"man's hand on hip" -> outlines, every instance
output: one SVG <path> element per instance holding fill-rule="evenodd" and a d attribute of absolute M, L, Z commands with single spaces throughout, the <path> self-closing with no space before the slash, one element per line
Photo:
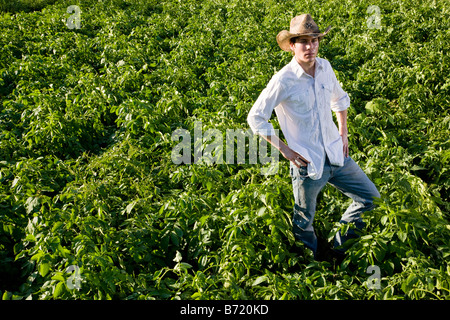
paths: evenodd
<path fill-rule="evenodd" d="M 286 145 L 282 148 L 280 148 L 280 151 L 285 158 L 290 161 L 299 168 L 301 167 L 305 167 L 310 162 L 307 160 L 302 156 L 296 152 L 294 151 Z"/>

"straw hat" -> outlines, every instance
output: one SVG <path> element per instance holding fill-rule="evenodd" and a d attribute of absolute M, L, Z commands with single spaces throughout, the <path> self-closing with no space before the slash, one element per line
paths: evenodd
<path fill-rule="evenodd" d="M 284 30 L 279 33 L 276 38 L 279 45 L 282 50 L 287 51 L 291 51 L 290 46 L 290 39 L 293 38 L 304 35 L 322 38 L 330 31 L 331 27 L 330 25 L 322 34 L 319 29 L 319 28 L 312 18 L 310 14 L 303 14 L 293 18 L 290 23 L 290 31 Z"/>

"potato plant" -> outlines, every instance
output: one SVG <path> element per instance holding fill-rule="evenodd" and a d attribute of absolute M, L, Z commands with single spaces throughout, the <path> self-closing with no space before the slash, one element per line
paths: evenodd
<path fill-rule="evenodd" d="M 449 106 L 449 8 L 444 0 L 415 2 L 411 0 L 337 1 L 276 1 L 220 0 L 192 1 L 94 0 L 22 1 L 13 5 L 0 1 L 0 292 L 3 299 L 450 299 L 449 144 L 450 119 Z M 212 128 L 221 131 L 225 150 L 227 128 L 247 130 L 246 115 L 270 77 L 292 59 L 278 48 L 275 37 L 297 13 L 309 12 L 322 28 L 331 23 L 334 28 L 321 43 L 319 55 L 332 63 L 338 78 L 350 96 L 349 123 L 351 155 L 377 185 L 381 194 L 377 208 L 363 217 L 367 225 L 359 239 L 348 243 L 348 253 L 344 260 L 314 261 L 306 248 L 292 237 L 293 198 L 288 162 L 282 158 L 274 174 L 261 175 L 262 164 L 241 163 L 224 161 L 209 163 L 174 164 L 170 155 L 179 142 L 171 137 L 176 129 L 185 129 L 194 137 L 195 123 L 200 121 L 202 133 Z M 341 227 L 337 222 L 349 201 L 333 188 L 326 188 L 319 198 L 315 226 L 320 240 L 327 244 Z M 80 28 L 68 28 L 68 6 L 80 7 Z M 191 150 L 207 151 L 212 142 L 190 140 Z M 378 287 L 368 286 L 372 274 L 367 270 L 379 270 Z M 368 6 L 377 6 L 379 11 L 368 11 Z M 220 158 L 220 147 L 211 151 Z M 251 141 L 245 140 L 246 153 Z"/>

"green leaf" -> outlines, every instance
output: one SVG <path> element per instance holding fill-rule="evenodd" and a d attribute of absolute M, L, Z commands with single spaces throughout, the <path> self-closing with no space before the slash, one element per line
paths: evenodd
<path fill-rule="evenodd" d="M 45 277 L 48 273 L 50 269 L 50 265 L 47 263 L 41 263 L 39 266 L 39 272 L 42 277 Z"/>
<path fill-rule="evenodd" d="M 263 208 L 262 206 L 259 210 L 258 208 L 257 215 L 258 217 L 262 217 L 265 216 L 266 208 L 264 205 Z"/>
<path fill-rule="evenodd" d="M 130 214 L 135 205 L 136 205 L 137 201 L 135 201 L 131 202 L 131 203 L 127 205 L 126 210 L 127 214 Z"/>
<path fill-rule="evenodd" d="M 63 225 L 63 222 L 59 221 L 55 223 L 52 228 L 52 232 L 54 232 L 60 227 Z"/>
<path fill-rule="evenodd" d="M 182 260 L 182 256 L 180 252 L 178 250 L 176 253 L 176 257 L 172 260 L 176 262 L 181 262 Z"/>
<path fill-rule="evenodd" d="M 36 239 L 34 235 L 30 234 L 28 234 L 25 239 L 25 241 L 36 242 Z"/>
<path fill-rule="evenodd" d="M 32 212 L 39 204 L 39 198 L 37 197 L 29 197 L 26 202 L 26 211 L 28 214 Z"/>
<path fill-rule="evenodd" d="M 179 265 L 180 269 L 182 270 L 186 270 L 192 268 L 192 265 L 188 263 L 184 262 L 180 262 Z"/>
<path fill-rule="evenodd" d="M 401 230 L 397 232 L 397 235 L 399 239 L 403 242 L 405 242 L 407 238 L 407 233 L 403 231 L 402 232 Z"/>
<path fill-rule="evenodd" d="M 259 276 L 252 284 L 252 286 L 255 286 L 260 284 L 266 281 L 268 281 L 268 277 L 264 275 L 265 276 Z"/>
<path fill-rule="evenodd" d="M 58 283 L 55 288 L 53 293 L 53 297 L 56 298 L 57 298 L 65 291 L 65 287 L 64 282 L 58 282 Z"/>
<path fill-rule="evenodd" d="M 373 253 L 375 257 L 376 260 L 380 262 L 382 261 L 384 257 L 386 252 L 387 251 L 382 248 L 377 246 L 376 245 L 373 249 Z"/>
<path fill-rule="evenodd" d="M 370 235 L 365 235 L 361 237 L 361 240 L 368 240 L 373 239 L 373 235 L 369 234 Z"/>
<path fill-rule="evenodd" d="M 170 236 L 172 243 L 177 247 L 179 247 L 180 244 L 178 236 L 176 232 L 175 231 L 171 231 Z"/>
<path fill-rule="evenodd" d="M 42 257 L 46 255 L 45 254 L 43 251 L 39 251 L 39 252 L 33 255 L 30 259 L 30 260 L 39 262 Z"/>
<path fill-rule="evenodd" d="M 9 300 L 12 294 L 9 292 L 5 290 L 5 291 L 2 296 L 2 300 Z"/>
<path fill-rule="evenodd" d="M 51 277 L 52 280 L 56 280 L 61 281 L 63 282 L 66 281 L 64 277 L 61 273 L 58 273 Z"/>
<path fill-rule="evenodd" d="M 401 288 L 404 293 L 408 293 L 418 281 L 419 280 L 417 276 L 413 273 L 409 275 L 405 281 L 403 281 Z"/>

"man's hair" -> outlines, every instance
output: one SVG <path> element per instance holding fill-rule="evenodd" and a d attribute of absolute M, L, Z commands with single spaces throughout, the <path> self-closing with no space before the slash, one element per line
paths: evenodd
<path fill-rule="evenodd" d="M 290 38 L 290 40 L 289 40 L 291 44 L 295 44 L 297 41 L 301 36 L 296 37 Z M 321 38 L 319 37 L 317 38 L 320 43 L 321 39 Z"/>
<path fill-rule="evenodd" d="M 292 37 L 294 38 L 290 38 L 289 42 L 290 40 L 290 44 L 295 44 L 297 40 L 299 37 Z"/>

